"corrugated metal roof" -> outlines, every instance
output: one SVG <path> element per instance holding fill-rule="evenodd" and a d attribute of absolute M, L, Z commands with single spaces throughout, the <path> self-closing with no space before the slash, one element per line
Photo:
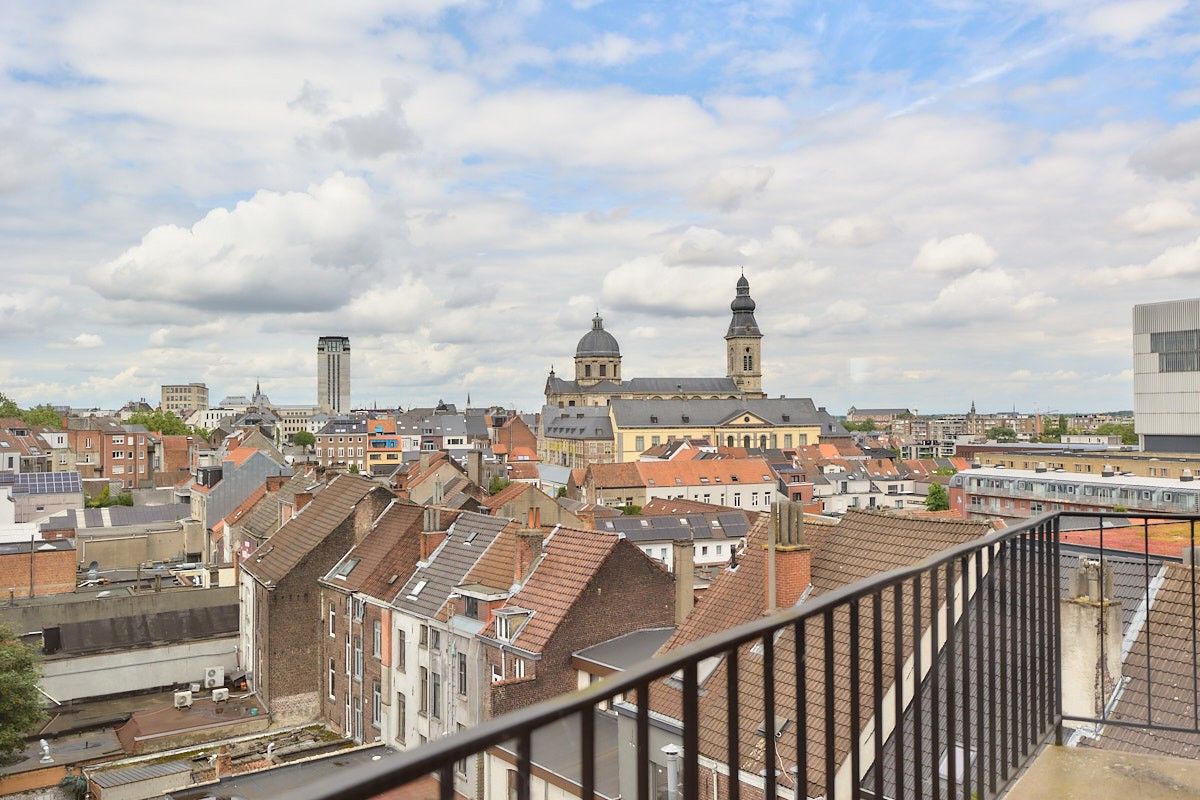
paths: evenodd
<path fill-rule="evenodd" d="M 189 764 L 177 761 L 160 763 L 141 765 L 93 773 L 89 775 L 90 779 L 101 788 L 108 788 L 127 785 L 143 781 L 192 772 Z"/>

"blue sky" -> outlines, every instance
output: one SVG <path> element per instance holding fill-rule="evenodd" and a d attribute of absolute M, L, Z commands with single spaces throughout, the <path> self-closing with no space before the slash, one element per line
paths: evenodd
<path fill-rule="evenodd" d="M 23 401 L 109 406 L 156 393 L 160 383 L 203 379 L 216 395 L 248 393 L 256 377 L 277 402 L 310 402 L 315 394 L 314 338 L 332 332 L 354 337 L 354 403 L 415 404 L 466 398 L 536 407 L 547 368 L 563 369 L 597 307 L 623 345 L 626 375 L 719 375 L 732 286 L 743 265 L 758 298 L 767 391 L 812 397 L 822 406 L 907 405 L 923 408 L 1130 408 L 1130 305 L 1197 294 L 1200 260 L 1200 11 L 1183 0 L 894 3 L 565 3 L 402 0 L 339 4 L 214 3 L 152 6 L 135 2 L 27 4 L 0 19 L 0 242 L 6 280 L 0 287 L 0 390 Z"/>

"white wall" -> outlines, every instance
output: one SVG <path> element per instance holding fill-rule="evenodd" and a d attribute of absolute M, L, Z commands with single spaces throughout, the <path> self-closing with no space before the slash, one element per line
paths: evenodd
<path fill-rule="evenodd" d="M 42 689 L 59 702 L 203 681 L 205 667 L 222 666 L 228 674 L 237 668 L 237 637 L 229 636 L 194 642 L 133 649 L 121 652 L 48 659 L 43 663 Z"/>

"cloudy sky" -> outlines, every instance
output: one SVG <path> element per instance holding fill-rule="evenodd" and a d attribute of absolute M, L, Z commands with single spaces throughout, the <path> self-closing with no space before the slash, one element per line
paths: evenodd
<path fill-rule="evenodd" d="M 548 367 L 568 372 L 575 343 L 598 307 L 622 345 L 626 375 L 721 375 L 724 331 L 738 268 L 744 266 L 760 308 L 766 390 L 809 397 L 837 412 L 851 405 L 910 405 L 925 410 L 1020 408 L 1131 408 L 1130 305 L 1200 294 L 1200 10 L 1183 0 L 1122 2 L 952 0 L 926 5 L 838 2 L 659 3 L 418 1 L 275 3 L 105 3 L 8 3 L 0 25 L 0 387 L 19 401 L 110 406 L 157 393 L 160 382 L 204 380 L 216 398 L 251 391 L 256 376 L 276 402 L 314 402 L 316 336 L 352 336 L 355 405 L 424 404 L 439 398 L 536 406 Z"/>

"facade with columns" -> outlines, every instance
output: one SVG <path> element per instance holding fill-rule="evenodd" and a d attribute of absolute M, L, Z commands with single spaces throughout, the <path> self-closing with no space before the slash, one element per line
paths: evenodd
<path fill-rule="evenodd" d="M 616 338 L 604 328 L 602 317 L 597 313 L 592 322 L 592 328 L 579 340 L 574 358 L 574 379 L 559 377 L 552 368 L 545 385 L 546 405 L 552 408 L 565 408 L 579 406 L 605 406 L 612 400 L 739 400 L 763 398 L 761 363 L 761 342 L 763 335 L 754 317 L 755 303 L 750 296 L 749 281 L 742 275 L 736 285 L 736 295 L 731 305 L 732 317 L 726 336 L 726 377 L 696 378 L 624 378 L 621 371 L 621 352 Z"/>

